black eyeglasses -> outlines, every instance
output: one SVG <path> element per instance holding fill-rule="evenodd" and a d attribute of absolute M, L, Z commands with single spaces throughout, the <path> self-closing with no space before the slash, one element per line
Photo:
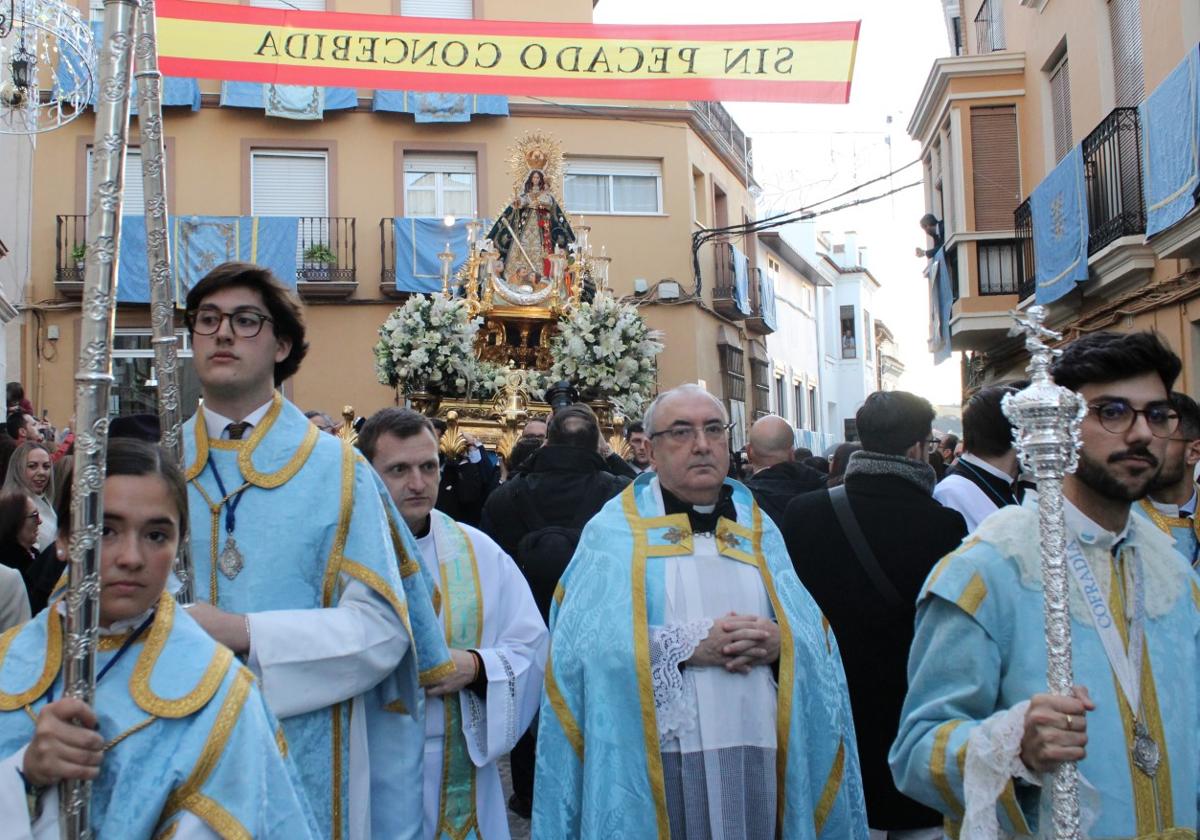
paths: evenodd
<path fill-rule="evenodd" d="M 722 441 L 730 429 L 734 426 L 733 422 L 722 424 L 713 422 L 699 428 L 689 425 L 677 425 L 661 431 L 651 433 L 648 438 L 652 439 L 665 434 L 673 442 L 679 444 L 689 444 L 695 441 L 698 435 L 702 432 L 708 441 L 714 443 Z"/>
<path fill-rule="evenodd" d="M 1179 415 L 1168 402 L 1151 403 L 1142 409 L 1136 409 L 1123 399 L 1089 404 L 1088 409 L 1096 415 L 1102 427 L 1111 433 L 1122 434 L 1128 431 L 1136 422 L 1138 416 L 1143 416 L 1150 431 L 1155 437 L 1168 438 L 1178 429 L 1180 419 Z"/>
<path fill-rule="evenodd" d="M 234 335 L 241 338 L 254 338 L 260 333 L 264 323 L 274 320 L 268 316 L 252 310 L 238 310 L 229 314 L 215 308 L 202 308 L 187 313 L 185 317 L 186 324 L 193 333 L 206 336 L 215 334 L 219 331 L 223 320 L 228 319 Z"/>

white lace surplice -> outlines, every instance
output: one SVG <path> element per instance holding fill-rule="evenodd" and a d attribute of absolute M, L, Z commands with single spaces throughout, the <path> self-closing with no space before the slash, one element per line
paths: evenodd
<path fill-rule="evenodd" d="M 756 667 L 748 674 L 731 673 L 721 668 L 679 668 L 709 632 L 713 622 L 733 611 L 743 615 L 774 616 L 757 568 L 717 554 L 713 536 L 694 535 L 694 555 L 664 558 L 666 601 L 662 625 L 650 627 L 653 682 L 672 838 L 708 838 L 734 840 L 774 836 L 776 799 L 775 757 L 777 688 L 771 667 Z"/>

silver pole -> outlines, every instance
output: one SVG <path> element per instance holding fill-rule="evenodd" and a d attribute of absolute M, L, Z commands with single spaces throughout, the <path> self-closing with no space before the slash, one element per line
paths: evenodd
<path fill-rule="evenodd" d="M 141 139 L 148 269 L 150 281 L 152 333 L 158 389 L 158 411 L 162 444 L 176 464 L 183 467 L 182 425 L 179 384 L 177 342 L 174 326 L 175 298 L 171 272 L 166 183 L 166 169 L 161 98 L 163 80 L 157 63 L 155 0 L 141 0 L 135 27 L 135 77 L 138 88 L 138 117 Z M 175 597 L 182 605 L 194 602 L 194 586 L 191 559 L 187 544 L 181 543 L 173 570 L 181 585 Z"/>
<path fill-rule="evenodd" d="M 1025 348 L 1030 352 L 1030 386 L 1019 393 L 1004 396 L 1003 410 L 1015 427 L 1014 439 L 1023 467 L 1035 476 L 1037 483 L 1044 600 L 1044 620 L 1047 654 L 1047 674 L 1050 693 L 1062 696 L 1070 694 L 1073 683 L 1072 646 L 1069 607 L 1069 582 L 1066 555 L 1066 529 L 1063 511 L 1063 477 L 1076 469 L 1080 439 L 1080 425 L 1087 409 L 1084 400 L 1076 393 L 1053 382 L 1049 369 L 1057 352 L 1046 345 L 1045 340 L 1061 339 L 1061 335 L 1044 327 L 1045 307 L 1034 305 L 1027 310 L 1025 319 L 1014 313 L 1018 325 L 1012 334 L 1025 333 Z M 1066 761 L 1054 772 L 1051 789 L 1054 838 L 1061 840 L 1077 840 L 1081 837 L 1077 765 Z"/>
<path fill-rule="evenodd" d="M 75 405 L 78 433 L 75 445 L 70 549 L 63 663 L 63 694 L 92 704 L 95 690 L 95 655 L 99 621 L 100 553 L 103 522 L 103 490 L 108 431 L 112 333 L 116 299 L 121 216 L 128 125 L 134 18 L 138 0 L 104 0 L 104 43 L 98 52 L 99 79 L 92 152 L 93 187 L 89 200 L 86 233 L 87 249 Z M 60 785 L 62 834 L 69 840 L 91 839 L 89 782 L 64 781 Z"/>

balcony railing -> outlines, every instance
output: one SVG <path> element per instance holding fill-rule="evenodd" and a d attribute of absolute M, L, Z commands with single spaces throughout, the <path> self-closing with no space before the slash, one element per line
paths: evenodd
<path fill-rule="evenodd" d="M 700 117 L 709 136 L 731 153 L 745 173 L 752 175 L 753 171 L 752 145 L 751 140 L 740 128 L 725 108 L 719 102 L 693 101 L 689 105 Z"/>
<path fill-rule="evenodd" d="M 300 217 L 298 223 L 296 281 L 306 283 L 356 283 L 356 232 L 355 219 L 351 217 Z M 86 215 L 58 215 L 56 219 L 56 251 L 55 282 L 59 284 L 74 284 L 83 282 L 83 262 L 86 238 Z"/>
<path fill-rule="evenodd" d="M 1032 225 L 1031 201 L 1027 198 L 1014 212 L 1014 225 L 1018 254 L 1020 258 L 1017 265 L 1018 271 L 1017 293 L 1019 299 L 1023 300 L 1035 294 L 1036 280 Z"/>
<path fill-rule="evenodd" d="M 732 263 L 732 244 L 725 242 L 714 242 L 713 247 L 715 269 L 713 287 L 713 307 L 719 314 L 732 319 L 746 319 L 755 313 L 754 301 L 755 293 L 751 277 L 754 272 L 752 266 L 747 268 L 747 298 L 750 304 L 750 312 L 746 312 L 739 308 L 737 291 Z"/>
<path fill-rule="evenodd" d="M 977 261 L 978 293 L 982 296 L 1017 294 L 1020 276 L 1021 240 L 1012 239 L 981 241 L 977 243 Z"/>
<path fill-rule="evenodd" d="M 1001 42 L 1000 21 L 993 18 L 992 5 L 991 0 L 984 0 L 974 20 L 976 35 L 976 49 L 978 54 L 987 54 L 1003 48 Z"/>
<path fill-rule="evenodd" d="M 1141 135 L 1137 108 L 1116 108 L 1082 141 L 1089 220 L 1088 254 L 1094 254 L 1122 236 L 1145 234 L 1146 223 L 1141 164 Z"/>

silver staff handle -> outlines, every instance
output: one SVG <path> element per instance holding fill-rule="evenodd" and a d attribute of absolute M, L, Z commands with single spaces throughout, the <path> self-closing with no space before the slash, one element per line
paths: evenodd
<path fill-rule="evenodd" d="M 95 658 L 99 616 L 101 534 L 103 526 L 103 491 L 109 420 L 112 339 L 118 279 L 118 262 L 133 53 L 133 32 L 138 0 L 104 0 L 104 42 L 98 51 L 99 73 L 92 159 L 93 176 L 86 229 L 87 248 L 75 404 L 78 431 L 75 443 L 71 527 L 63 663 L 63 695 L 93 704 L 95 691 Z M 66 840 L 91 838 L 89 782 L 74 780 L 60 783 L 60 824 Z"/>
<path fill-rule="evenodd" d="M 182 468 L 183 462 L 182 425 L 177 343 L 174 324 L 176 302 L 170 259 L 165 155 L 161 98 L 163 78 L 158 66 L 156 39 L 156 17 L 154 0 L 141 0 L 135 27 L 135 78 L 137 82 L 142 157 L 148 270 L 150 284 L 152 334 L 158 395 L 157 403 L 162 445 L 174 462 Z M 194 602 L 194 578 L 188 543 L 180 544 L 173 571 L 181 584 L 175 599 L 185 606 Z"/>
<path fill-rule="evenodd" d="M 1057 352 L 1046 345 L 1045 339 L 1058 339 L 1062 336 L 1044 327 L 1045 307 L 1034 305 L 1023 316 L 1016 314 L 1017 325 L 1012 334 L 1024 333 L 1031 360 L 1028 368 L 1031 384 L 1019 393 L 1005 395 L 1002 408 L 1014 427 L 1014 441 L 1023 467 L 1037 479 L 1048 684 L 1051 694 L 1068 695 L 1073 687 L 1072 645 L 1069 606 L 1069 575 L 1066 556 L 1067 535 L 1063 509 L 1063 477 L 1076 469 L 1080 439 L 1080 425 L 1087 410 L 1084 400 L 1076 393 L 1053 382 L 1049 368 Z M 1078 840 L 1081 836 L 1077 765 L 1073 762 L 1062 763 L 1052 777 L 1051 794 L 1054 839 Z"/>

